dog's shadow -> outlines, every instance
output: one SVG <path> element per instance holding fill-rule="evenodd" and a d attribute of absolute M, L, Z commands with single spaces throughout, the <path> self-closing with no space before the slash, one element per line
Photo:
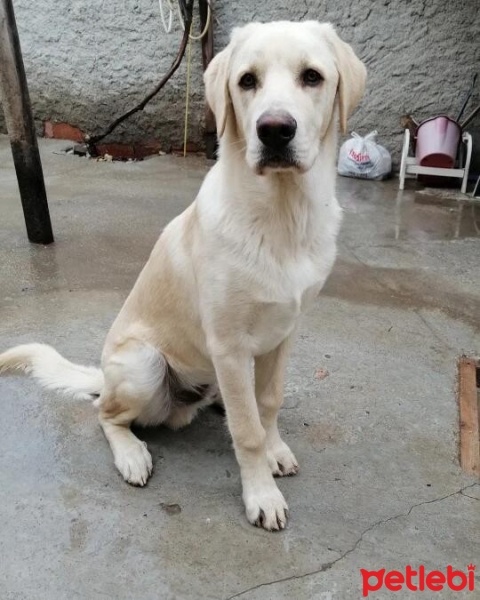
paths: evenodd
<path fill-rule="evenodd" d="M 149 427 L 132 426 L 132 431 L 141 439 L 146 442 L 154 457 L 166 458 L 166 455 L 175 454 L 176 456 L 187 455 L 190 461 L 194 455 L 214 455 L 218 456 L 231 455 L 233 460 L 233 452 L 231 440 L 226 425 L 224 409 L 213 404 L 199 413 L 191 424 L 178 430 L 173 430 L 165 426 Z"/>

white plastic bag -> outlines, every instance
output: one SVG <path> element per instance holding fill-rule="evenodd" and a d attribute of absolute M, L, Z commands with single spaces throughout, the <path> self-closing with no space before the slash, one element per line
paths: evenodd
<path fill-rule="evenodd" d="M 363 137 L 352 131 L 352 137 L 343 143 L 340 149 L 338 164 L 338 173 L 343 176 L 377 180 L 384 179 L 390 175 L 391 169 L 391 157 L 387 149 L 376 143 L 377 131 L 373 131 L 364 137 Z"/>

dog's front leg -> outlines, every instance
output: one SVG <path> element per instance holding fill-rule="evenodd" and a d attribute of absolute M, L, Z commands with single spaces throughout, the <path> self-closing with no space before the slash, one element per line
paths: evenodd
<path fill-rule="evenodd" d="M 286 524 L 288 507 L 273 478 L 267 457 L 266 446 L 266 433 L 261 421 L 256 401 L 250 367 L 250 359 L 248 355 L 232 354 L 227 356 L 216 356 L 213 360 L 220 389 L 226 409 L 228 426 L 232 437 L 237 460 L 240 466 L 243 490 L 243 499 L 245 504 L 247 518 L 251 523 L 269 530 L 283 529 Z"/>
<path fill-rule="evenodd" d="M 277 423 L 279 410 L 283 402 L 284 374 L 290 344 L 288 338 L 271 352 L 255 358 L 255 391 L 258 404 L 261 422 L 266 432 L 266 438 L 267 456 L 273 475 L 278 476 L 293 475 L 297 473 L 299 468 L 296 458 L 286 443 L 281 439 Z"/>

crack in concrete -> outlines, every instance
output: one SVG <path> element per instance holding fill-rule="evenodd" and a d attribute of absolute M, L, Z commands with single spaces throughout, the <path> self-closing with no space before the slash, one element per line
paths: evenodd
<path fill-rule="evenodd" d="M 446 349 L 456 354 L 455 349 L 442 337 L 427 320 L 419 311 L 419 309 L 415 309 L 413 311 L 416 315 L 422 322 L 430 332 L 435 339 Z"/>
<path fill-rule="evenodd" d="M 465 493 L 464 491 L 460 491 L 461 495 L 463 495 L 465 497 L 475 500 L 480 501 L 480 498 L 473 496 L 470 495 Z"/>
<path fill-rule="evenodd" d="M 391 517 L 377 521 L 365 529 L 360 535 L 352 547 L 347 550 L 334 560 L 323 564 L 317 569 L 298 575 L 291 575 L 283 578 L 261 583 L 246 589 L 228 597 L 224 600 L 233 600 L 258 589 L 276 584 L 294 580 L 301 579 L 315 575 L 328 571 L 338 563 L 357 550 L 366 535 L 373 530 L 378 527 L 402 517 L 409 517 L 413 510 L 421 506 L 440 502 L 457 495 L 465 495 L 465 490 L 475 487 L 478 483 L 473 483 L 442 497 L 420 502 L 411 506 L 407 512 L 400 513 Z"/>

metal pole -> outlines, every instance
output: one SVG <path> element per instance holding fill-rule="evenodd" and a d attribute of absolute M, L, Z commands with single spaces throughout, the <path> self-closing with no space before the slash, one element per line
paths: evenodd
<path fill-rule="evenodd" d="M 54 241 L 46 194 L 42 168 L 35 131 L 27 83 L 13 7 L 11 0 L 0 0 L 0 94 L 6 121 L 24 214 L 28 238 L 32 243 L 49 244 Z"/>
<path fill-rule="evenodd" d="M 207 23 L 208 11 L 211 11 L 209 27 L 207 33 L 201 41 L 202 49 L 202 56 L 203 70 L 205 71 L 214 55 L 214 35 L 213 22 L 214 0 L 206 1 L 208 0 L 199 0 L 200 24 L 200 28 L 202 32 Z M 207 105 L 205 111 L 205 134 L 206 154 L 207 158 L 215 158 L 217 141 L 215 118 L 211 110 Z"/>

